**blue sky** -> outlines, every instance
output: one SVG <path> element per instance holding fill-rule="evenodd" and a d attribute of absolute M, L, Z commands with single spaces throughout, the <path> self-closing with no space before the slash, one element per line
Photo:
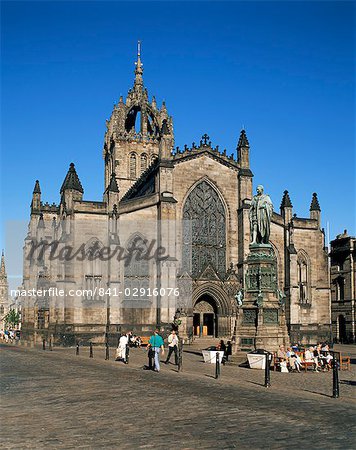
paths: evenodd
<path fill-rule="evenodd" d="M 103 170 L 102 149 L 106 118 L 110 116 L 113 105 L 132 85 L 137 40 L 141 38 L 145 82 L 150 96 L 155 95 L 159 104 L 165 98 L 169 112 L 174 118 L 176 145 L 182 146 L 198 141 L 206 131 L 213 142 L 231 153 L 235 150 L 241 127 L 245 126 L 251 147 L 251 167 L 254 174 L 254 185 L 263 183 L 278 212 L 283 191 L 288 188 L 296 215 L 307 218 L 313 191 L 317 191 L 322 211 L 322 226 L 330 222 L 331 239 L 345 228 L 355 235 L 355 94 L 354 87 L 355 35 L 355 5 L 351 2 L 142 2 L 1 2 L 1 63 L 2 67 L 1 162 L 1 246 L 5 246 L 5 223 L 11 220 L 28 220 L 32 192 L 36 178 L 40 179 L 43 201 L 58 202 L 60 188 L 70 162 L 74 162 L 83 185 L 85 199 L 101 200 L 103 191 Z"/>

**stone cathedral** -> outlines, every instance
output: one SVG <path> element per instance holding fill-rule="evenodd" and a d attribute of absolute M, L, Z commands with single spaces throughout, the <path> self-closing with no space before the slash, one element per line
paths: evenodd
<path fill-rule="evenodd" d="M 245 130 L 240 131 L 235 154 L 230 155 L 213 145 L 206 134 L 190 147 L 175 148 L 173 120 L 165 104 L 158 106 L 155 97 L 150 98 L 143 82 L 143 67 L 139 50 L 135 67 L 135 81 L 126 98 L 120 98 L 107 122 L 103 148 L 104 170 L 104 192 L 102 201 L 84 200 L 84 190 L 75 167 L 72 162 L 59 190 L 59 204 L 49 204 L 42 201 L 40 182 L 36 181 L 31 204 L 31 217 L 24 248 L 24 276 L 21 294 L 22 310 L 22 329 L 25 336 L 53 337 L 54 342 L 71 344 L 76 340 L 102 342 L 105 338 L 115 343 L 119 332 L 130 330 L 139 335 L 148 335 L 156 325 L 168 330 L 172 322 L 179 323 L 179 334 L 191 340 L 205 337 L 233 339 L 238 347 L 256 347 L 256 323 L 262 303 L 273 297 L 282 301 L 265 306 L 262 319 L 265 333 L 274 333 L 279 338 L 274 342 L 313 342 L 330 339 L 330 295 L 327 254 L 321 224 L 321 211 L 316 192 L 312 195 L 309 218 L 296 217 L 288 191 L 284 191 L 279 210 L 272 213 L 270 229 L 270 249 L 265 259 L 269 273 L 263 273 L 264 267 L 255 269 L 261 287 L 253 286 L 250 247 L 251 238 L 249 212 L 253 194 L 253 175 L 250 165 L 250 146 Z M 141 253 L 152 242 L 165 248 L 165 258 L 149 258 L 124 261 L 117 258 L 90 258 L 103 248 L 132 248 Z M 75 243 L 83 252 L 84 258 L 69 261 L 65 258 L 50 258 L 36 246 L 36 264 L 28 256 L 38 243 L 54 241 L 60 251 Z M 143 288 L 143 296 L 134 299 L 130 288 Z M 179 297 L 171 298 L 167 288 L 178 289 Z M 59 292 L 71 288 L 73 296 L 61 296 Z M 40 296 L 27 292 L 34 288 L 43 290 Z M 268 180 L 257 180 L 262 182 L 268 192 Z M 244 297 L 249 299 L 249 308 L 244 305 Z"/>

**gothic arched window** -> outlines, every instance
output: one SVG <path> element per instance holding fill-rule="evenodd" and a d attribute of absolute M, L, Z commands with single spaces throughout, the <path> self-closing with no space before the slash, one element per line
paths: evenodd
<path fill-rule="evenodd" d="M 129 178 L 134 179 L 136 178 L 137 174 L 137 160 L 135 152 L 130 154 L 129 165 Z"/>
<path fill-rule="evenodd" d="M 190 193 L 184 205 L 183 212 L 183 270 L 196 277 L 210 264 L 217 272 L 222 274 L 226 272 L 226 220 L 224 206 L 218 194 L 212 186 L 207 181 L 201 181 Z"/>
<path fill-rule="evenodd" d="M 297 277 L 299 296 L 299 303 L 306 304 L 310 303 L 309 292 L 309 270 L 307 257 L 304 253 L 300 252 L 297 259 Z"/>
<path fill-rule="evenodd" d="M 147 155 L 144 153 L 142 154 L 140 160 L 141 158 L 140 170 L 141 175 L 147 168 Z"/>
<path fill-rule="evenodd" d="M 84 264 L 85 266 L 85 288 L 84 295 L 86 300 L 99 300 L 100 298 L 98 290 L 99 290 L 102 284 L 102 270 L 103 272 L 102 264 L 103 264 L 100 258 L 100 252 L 102 245 L 99 241 L 94 238 L 87 243 L 85 251 L 86 256 Z"/>
<path fill-rule="evenodd" d="M 138 235 L 134 235 L 129 241 L 126 247 L 126 257 L 124 264 L 124 284 L 125 288 L 124 290 L 125 302 L 130 302 L 129 307 L 136 307 L 139 302 L 150 300 L 147 297 L 149 285 L 149 262 L 147 256 L 148 249 L 145 239 Z"/>

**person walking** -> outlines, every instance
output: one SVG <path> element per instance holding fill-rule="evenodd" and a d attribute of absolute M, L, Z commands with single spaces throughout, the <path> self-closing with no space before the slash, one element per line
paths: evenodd
<path fill-rule="evenodd" d="M 120 361 L 121 360 L 125 363 L 127 363 L 126 358 L 126 348 L 128 344 L 128 338 L 126 334 L 121 335 L 121 336 L 119 340 L 119 344 L 116 353 L 116 361 Z"/>
<path fill-rule="evenodd" d="M 168 364 L 171 356 L 174 351 L 175 355 L 175 365 L 178 365 L 178 351 L 179 339 L 177 335 L 175 330 L 172 330 L 171 334 L 168 337 L 168 353 L 167 358 L 164 364 Z"/>
<path fill-rule="evenodd" d="M 159 329 L 156 329 L 154 333 L 150 338 L 149 343 L 150 348 L 153 350 L 154 354 L 154 365 L 155 363 L 154 371 L 159 372 L 160 370 L 160 364 L 159 355 L 161 348 L 162 350 L 162 357 L 164 354 L 164 343 L 163 339 L 159 334 Z"/>

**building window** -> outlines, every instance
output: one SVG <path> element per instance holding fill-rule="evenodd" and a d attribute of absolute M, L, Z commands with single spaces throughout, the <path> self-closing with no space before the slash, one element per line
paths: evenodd
<path fill-rule="evenodd" d="M 297 272 L 298 270 L 297 277 L 298 284 L 299 302 L 302 304 L 306 304 L 310 303 L 309 292 L 309 272 L 308 268 L 307 259 L 304 254 L 299 254 L 297 262 Z"/>
<path fill-rule="evenodd" d="M 102 265 L 103 263 L 100 258 L 100 251 L 102 247 L 99 241 L 89 241 L 86 252 L 86 264 L 85 287 L 84 298 L 87 300 L 99 300 L 104 298 L 99 296 L 99 290 L 102 285 Z"/>
<path fill-rule="evenodd" d="M 141 159 L 140 173 L 142 174 L 147 168 L 147 156 L 146 154 L 142 154 L 140 159 Z"/>
<path fill-rule="evenodd" d="M 136 307 L 139 302 L 144 302 L 151 299 L 146 296 L 148 295 L 149 281 L 149 262 L 147 258 L 143 256 L 147 254 L 148 250 L 145 239 L 135 234 L 129 241 L 126 247 L 127 254 L 129 255 L 128 264 L 125 264 L 124 269 L 124 298 L 126 303 L 125 307 Z"/>
<path fill-rule="evenodd" d="M 212 266 L 216 272 L 223 274 L 226 272 L 226 221 L 224 205 L 215 189 L 207 181 L 201 181 L 190 193 L 184 205 L 183 212 L 183 271 L 190 273 L 193 277 L 197 277 L 208 265 Z"/>
<path fill-rule="evenodd" d="M 336 300 L 339 301 L 343 301 L 345 298 L 344 285 L 345 287 L 345 280 L 344 278 L 339 276 L 335 281 L 336 287 Z"/>
<path fill-rule="evenodd" d="M 132 153 L 130 154 L 129 165 L 129 178 L 134 179 L 136 179 L 137 169 L 137 161 L 136 154 Z"/>

